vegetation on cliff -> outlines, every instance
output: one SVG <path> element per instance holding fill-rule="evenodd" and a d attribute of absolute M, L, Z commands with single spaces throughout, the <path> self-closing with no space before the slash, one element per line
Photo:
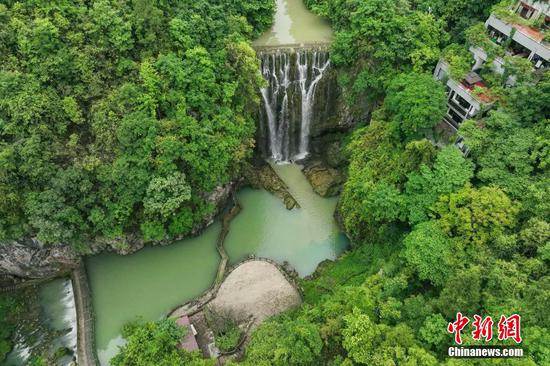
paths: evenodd
<path fill-rule="evenodd" d="M 304 281 L 305 303 L 299 310 L 264 323 L 254 334 L 247 350 L 245 364 L 290 365 L 540 365 L 549 363 L 550 324 L 546 315 L 550 294 L 549 260 L 550 232 L 548 197 L 550 136 L 549 123 L 550 78 L 547 71 L 536 84 L 532 78 L 519 78 L 516 87 L 502 90 L 501 97 L 490 113 L 479 119 L 465 122 L 458 132 L 471 150 L 467 156 L 454 146 L 441 147 L 430 141 L 432 128 L 445 113 L 445 95 L 442 86 L 432 80 L 431 71 L 442 50 L 451 40 L 463 41 L 465 26 L 488 16 L 492 2 L 466 1 L 363 1 L 309 0 L 308 4 L 313 10 L 330 18 L 337 31 L 332 52 L 343 84 L 380 104 L 368 125 L 355 131 L 347 150 L 350 162 L 348 179 L 341 197 L 340 211 L 346 230 L 353 240 L 353 250 L 334 263 L 323 265 L 313 279 Z M 516 359 L 454 359 L 447 357 L 447 348 L 454 344 L 446 325 L 455 319 L 457 311 L 473 319 L 473 315 L 490 316 L 497 322 L 501 315 L 521 314 L 524 357 Z M 484 344 L 473 339 L 470 331 L 463 331 L 464 345 Z M 493 339 L 489 345 L 518 345 Z M 276 332 L 281 325 L 288 331 Z"/>
<path fill-rule="evenodd" d="M 528 112 L 514 101 L 518 88 L 499 108 L 484 119 L 465 123 L 459 132 L 464 135 L 472 151 L 467 158 L 453 145 L 438 150 L 426 139 L 412 139 L 398 129 L 407 121 L 397 122 L 385 106 L 376 112 L 369 126 L 358 130 L 348 148 L 351 157 L 348 180 L 341 198 L 341 212 L 346 230 L 353 239 L 353 250 L 335 263 L 325 265 L 312 280 L 304 281 L 305 303 L 300 310 L 260 325 L 248 347 L 245 364 L 288 365 L 409 365 L 540 365 L 549 363 L 548 345 L 550 324 L 546 315 L 550 295 L 548 263 L 550 259 L 550 212 L 547 200 L 550 176 L 548 168 L 548 150 L 550 143 L 546 106 L 540 104 Z M 475 314 L 495 319 L 517 313 L 521 315 L 524 357 L 519 359 L 470 360 L 447 358 L 447 348 L 453 345 L 452 335 L 447 332 L 447 324 L 455 319 L 457 311 L 472 319 Z M 547 77 L 538 84 L 518 86 L 525 93 L 549 101 Z M 463 333 L 465 345 L 477 345 L 469 331 Z M 514 341 L 502 342 L 494 339 L 489 344 L 515 346 Z M 279 324 L 288 331 L 275 332 Z M 416 108 L 424 109 L 424 102 Z"/>
<path fill-rule="evenodd" d="M 126 232 L 139 232 L 144 240 L 158 240 L 185 234 L 214 207 L 204 201 L 206 193 L 231 180 L 243 159 L 248 156 L 253 145 L 254 119 L 258 101 L 257 90 L 262 81 L 256 56 L 247 41 L 271 24 L 274 3 L 260 0 L 227 2 L 216 0 L 186 2 L 164 1 L 57 0 L 53 1 L 10 1 L 0 4 L 0 168 L 0 240 L 5 241 L 31 235 L 46 243 L 70 243 L 82 249 L 93 237 L 103 237 L 114 242 L 123 240 Z"/>
<path fill-rule="evenodd" d="M 469 69 L 463 50 L 470 25 L 487 17 L 494 0 L 306 0 L 312 10 L 330 19 L 336 32 L 331 57 L 339 72 L 339 83 L 358 100 L 377 106 L 370 119 L 355 131 L 345 151 L 350 165 L 339 208 L 345 230 L 354 242 L 350 251 L 336 262 L 323 265 L 311 280 L 303 280 L 304 306 L 262 323 L 250 337 L 243 365 L 526 365 L 549 365 L 550 241 L 550 119 L 550 75 L 519 79 L 515 88 L 502 88 L 492 112 L 462 124 L 458 132 L 469 148 L 468 156 L 454 146 L 434 144 L 432 130 L 445 113 L 445 87 L 432 79 L 431 71 L 446 47 L 445 54 L 455 59 L 459 74 Z M 139 231 L 147 241 L 183 234 L 212 207 L 203 203 L 205 193 L 230 180 L 251 149 L 259 78 L 257 60 L 247 40 L 269 24 L 274 4 L 262 1 L 130 2 L 60 0 L 53 2 L 9 2 L 0 5 L 0 196 L 0 240 L 36 234 L 41 241 L 81 244 L 89 237 L 119 238 L 127 231 Z M 449 359 L 445 350 L 454 343 L 446 327 L 458 314 L 496 318 L 521 314 L 524 358 L 487 360 Z M 170 320 L 126 327 L 127 343 L 113 361 L 113 365 L 187 364 L 208 365 L 214 362 L 176 348 L 182 333 Z M 463 331 L 464 345 L 479 345 L 469 332 Z M 496 338 L 486 344 L 516 346 L 514 341 L 499 342 Z M 12 308 L 0 302 L 0 312 Z"/>

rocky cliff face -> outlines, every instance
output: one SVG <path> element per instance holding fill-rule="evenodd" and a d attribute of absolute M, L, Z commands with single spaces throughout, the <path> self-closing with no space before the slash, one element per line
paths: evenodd
<path fill-rule="evenodd" d="M 68 274 L 72 269 L 77 267 L 81 258 L 81 253 L 77 253 L 70 245 L 45 245 L 33 237 L 16 241 L 0 242 L 0 287 L 4 282 L 10 284 L 12 279 L 45 279 L 57 277 Z M 139 233 L 127 233 L 124 237 L 112 239 L 98 237 L 89 243 L 84 254 L 89 255 L 97 254 L 105 250 L 110 250 L 122 255 L 130 254 L 138 251 L 143 248 L 146 244 Z M 213 203 L 218 208 L 205 217 L 193 227 L 191 235 L 198 235 L 213 222 L 216 216 L 225 206 L 233 193 L 241 182 L 236 181 L 218 187 L 204 196 L 204 201 Z M 184 237 L 180 238 L 172 238 L 151 244 L 156 245 L 168 245 Z"/>
<path fill-rule="evenodd" d="M 153 242 L 145 242 L 139 232 L 132 232 L 126 233 L 124 237 L 115 239 L 97 238 L 90 245 L 90 250 L 85 254 L 94 255 L 106 250 L 115 252 L 122 255 L 128 255 L 136 252 L 142 249 L 147 245 L 158 245 L 165 246 L 190 236 L 196 236 L 202 233 L 214 220 L 219 213 L 225 208 L 234 192 L 243 183 L 241 178 L 227 184 L 219 186 L 212 191 L 204 194 L 203 198 L 205 202 L 211 203 L 215 206 L 215 210 L 205 216 L 198 223 L 197 221 L 189 234 L 183 235 L 173 238 L 165 238 L 164 240 Z"/>
<path fill-rule="evenodd" d="M 304 174 L 310 183 L 314 191 L 322 197 L 331 197 L 340 194 L 345 180 L 344 174 L 339 170 L 331 167 L 324 162 L 319 160 L 315 161 L 308 161 L 303 169 Z"/>
<path fill-rule="evenodd" d="M 0 244 L 0 275 L 5 278 L 10 277 L 14 277 L 26 279 L 40 279 L 51 278 L 65 275 L 79 264 L 80 258 L 71 247 L 64 245 L 43 246 L 36 239 L 29 239 L 24 241 L 3 243 Z"/>

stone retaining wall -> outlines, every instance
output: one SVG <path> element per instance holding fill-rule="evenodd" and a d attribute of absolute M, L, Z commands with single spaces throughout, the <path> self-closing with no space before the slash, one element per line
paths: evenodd
<path fill-rule="evenodd" d="M 95 366 L 99 365 L 96 353 L 94 327 L 94 322 L 93 311 L 90 292 L 84 263 L 82 261 L 78 268 L 74 269 L 71 274 L 73 290 L 77 319 L 77 360 L 79 366 Z"/>

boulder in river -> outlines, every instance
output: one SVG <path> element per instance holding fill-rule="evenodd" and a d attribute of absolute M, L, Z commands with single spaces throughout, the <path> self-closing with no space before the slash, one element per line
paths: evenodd
<path fill-rule="evenodd" d="M 309 182 L 316 193 L 323 197 L 330 197 L 338 195 L 341 191 L 345 178 L 343 174 L 338 170 L 330 167 L 325 163 L 319 160 L 315 160 L 307 163 L 304 169 L 304 173 Z"/>
<path fill-rule="evenodd" d="M 252 260 L 244 262 L 238 266 L 227 276 L 217 292 L 216 296 L 207 306 L 210 311 L 219 314 L 225 314 L 238 324 L 245 324 L 252 320 L 252 325 L 257 325 L 264 320 L 289 309 L 300 305 L 302 301 L 300 294 L 276 265 L 264 260 Z"/>
<path fill-rule="evenodd" d="M 245 170 L 245 176 L 248 183 L 253 187 L 257 189 L 264 189 L 274 194 L 282 200 L 288 210 L 295 208 L 299 208 L 300 206 L 293 196 L 290 193 L 286 184 L 276 173 L 271 165 L 263 163 L 263 165 L 256 167 L 248 166 Z"/>

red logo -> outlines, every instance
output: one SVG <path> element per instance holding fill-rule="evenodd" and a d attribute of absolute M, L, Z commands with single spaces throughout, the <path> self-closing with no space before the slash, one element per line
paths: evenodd
<path fill-rule="evenodd" d="M 488 342 L 493 338 L 493 330 L 492 332 L 493 321 L 491 317 L 489 316 L 482 320 L 482 318 L 478 315 L 474 315 L 475 322 L 473 322 L 474 330 L 472 334 L 474 340 L 480 340 L 481 338 L 485 338 L 485 341 Z"/>
<path fill-rule="evenodd" d="M 457 314 L 457 319 L 454 323 L 449 323 L 447 329 L 449 333 L 454 333 L 455 335 L 455 342 L 458 344 L 462 344 L 461 333 L 465 326 L 469 323 L 469 319 L 467 317 L 463 317 L 461 313 L 459 311 Z"/>
<path fill-rule="evenodd" d="M 517 314 L 514 314 L 508 317 L 502 315 L 498 323 L 498 339 L 501 340 L 513 339 L 517 343 L 522 343 L 521 330 L 521 316 Z M 483 339 L 487 342 L 491 341 L 493 337 L 493 322 L 492 317 L 488 316 L 484 318 L 478 315 L 474 315 L 472 338 L 477 341 Z M 470 321 L 468 317 L 463 316 L 462 313 L 458 312 L 455 321 L 448 324 L 447 329 L 448 333 L 454 333 L 456 344 L 462 344 L 462 340 L 461 333 Z"/>
<path fill-rule="evenodd" d="M 507 318 L 503 314 L 501 317 L 498 324 L 498 330 L 499 334 L 498 339 L 501 340 L 513 339 L 517 343 L 521 343 L 522 339 L 521 334 L 521 315 L 514 314 Z"/>

